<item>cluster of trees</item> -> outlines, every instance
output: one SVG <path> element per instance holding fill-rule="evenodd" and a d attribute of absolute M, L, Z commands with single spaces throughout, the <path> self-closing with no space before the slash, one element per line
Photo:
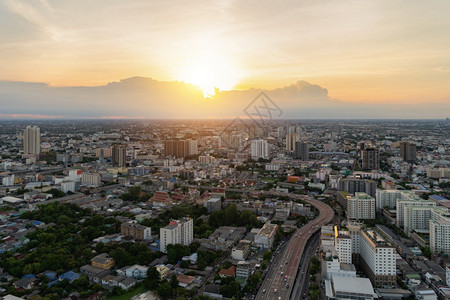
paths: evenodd
<path fill-rule="evenodd" d="M 4 253 L 0 256 L 0 267 L 15 277 L 20 277 L 27 273 L 37 274 L 47 270 L 51 270 L 56 271 L 58 275 L 72 269 L 76 270 L 83 265 L 89 263 L 93 255 L 89 246 L 92 239 L 105 234 L 117 232 L 121 225 L 116 220 L 98 215 L 92 215 L 91 211 L 87 209 L 82 209 L 75 205 L 54 202 L 49 204 L 39 206 L 37 210 L 30 212 L 26 212 L 22 214 L 23 218 L 42 221 L 47 223 L 54 222 L 56 225 L 37 230 L 28 234 L 29 242 L 17 251 L 20 253 L 26 253 L 25 257 L 21 259 L 15 258 L 10 252 Z M 59 284 L 44 290 L 43 295 L 57 293 L 62 284 Z M 84 281 L 77 282 L 74 284 L 82 284 Z M 89 291 L 88 287 L 81 290 Z M 84 219 L 84 222 L 79 222 L 80 219 Z M 63 287 L 66 291 L 71 289 Z"/>
<path fill-rule="evenodd" d="M 140 243 L 124 242 L 126 243 L 114 244 L 108 244 L 98 243 L 95 249 L 97 253 L 108 253 L 115 261 L 118 268 L 124 267 L 124 266 L 137 264 L 146 265 L 150 264 L 153 260 L 158 258 L 164 255 L 160 252 L 152 252 L 145 243 Z"/>
<path fill-rule="evenodd" d="M 310 274 L 313 275 L 317 274 L 320 270 L 320 262 L 317 257 L 313 256 L 310 261 Z"/>
<path fill-rule="evenodd" d="M 209 225 L 215 228 L 222 226 L 230 226 L 247 227 L 247 229 L 258 227 L 261 227 L 261 223 L 253 212 L 249 211 L 243 211 L 239 212 L 235 204 L 230 204 L 232 205 L 227 206 L 224 210 L 213 212 L 210 216 L 208 221 Z"/>
<path fill-rule="evenodd" d="M 127 192 L 120 195 L 120 198 L 125 201 L 130 201 L 135 203 L 138 202 L 143 202 L 147 201 L 150 197 L 152 195 L 145 193 L 143 193 L 141 187 L 139 186 L 132 186 L 134 187 L 130 187 Z"/>

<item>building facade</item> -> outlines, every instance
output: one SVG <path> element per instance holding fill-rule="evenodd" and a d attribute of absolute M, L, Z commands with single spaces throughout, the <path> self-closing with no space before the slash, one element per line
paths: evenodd
<path fill-rule="evenodd" d="M 177 244 L 188 245 L 192 243 L 193 239 L 193 220 L 190 218 L 184 218 L 180 220 L 174 220 L 169 223 L 166 227 L 160 229 L 160 251 L 164 253 L 168 252 L 167 251 L 167 245 L 172 244 Z"/>
<path fill-rule="evenodd" d="M 25 130 L 24 131 L 23 142 L 24 150 L 24 154 L 32 154 L 36 155 L 40 154 L 40 128 L 36 126 L 27 126 Z"/>

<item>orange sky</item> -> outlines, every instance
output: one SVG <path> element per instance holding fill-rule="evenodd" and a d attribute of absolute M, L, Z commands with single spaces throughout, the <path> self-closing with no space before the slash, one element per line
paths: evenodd
<path fill-rule="evenodd" d="M 303 80 L 327 88 L 330 97 L 348 102 L 411 103 L 436 102 L 448 103 L 450 99 L 450 0 L 404 2 L 388 0 L 372 1 L 349 0 L 335 1 L 212 1 L 160 1 L 139 1 L 128 2 L 112 0 L 87 1 L 71 0 L 2 0 L 0 4 L 0 80 L 46 82 L 53 86 L 100 85 L 134 76 L 150 77 L 165 81 L 184 81 L 200 85 L 205 90 L 216 86 L 222 89 L 257 87 L 271 89 L 285 86 Z"/>

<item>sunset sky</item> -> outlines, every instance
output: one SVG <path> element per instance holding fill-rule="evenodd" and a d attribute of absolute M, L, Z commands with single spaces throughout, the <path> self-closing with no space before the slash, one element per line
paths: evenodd
<path fill-rule="evenodd" d="M 244 90 L 252 88 L 275 90 L 303 81 L 326 90 L 328 99 L 361 105 L 417 105 L 417 112 L 398 116 L 406 118 L 420 117 L 421 106 L 429 104 L 437 114 L 428 113 L 427 117 L 448 117 L 450 98 L 450 1 L 403 1 L 389 0 L 367 1 L 358 0 L 326 1 L 145 1 L 87 0 L 0 0 L 0 103 L 4 104 L 17 96 L 23 103 L 48 100 L 44 94 L 18 96 L 13 81 L 47 83 L 46 89 L 79 86 L 102 86 L 136 76 L 151 78 L 158 81 L 182 81 L 199 86 L 207 94 L 217 87 L 222 90 Z M 41 113 L 10 104 L 0 115 Z M 70 114 L 61 109 L 52 112 L 56 115 L 76 117 L 82 113 Z M 123 112 L 126 116 L 135 117 L 137 112 Z"/>

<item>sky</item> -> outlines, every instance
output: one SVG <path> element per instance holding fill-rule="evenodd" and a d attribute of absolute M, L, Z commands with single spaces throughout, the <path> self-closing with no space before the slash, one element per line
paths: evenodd
<path fill-rule="evenodd" d="M 227 118 L 242 114 L 243 103 L 251 102 L 262 90 L 286 110 L 285 117 L 336 118 L 442 118 L 450 116 L 450 1 L 343 0 L 339 1 L 306 0 L 302 1 L 196 1 L 36 0 L 0 0 L 0 118 L 47 117 L 51 118 L 106 117 L 155 118 Z M 139 105 L 123 106 L 130 98 Z M 216 87 L 222 90 L 214 95 Z M 67 105 L 73 101 L 80 105 Z M 112 97 L 109 103 L 104 97 Z"/>

